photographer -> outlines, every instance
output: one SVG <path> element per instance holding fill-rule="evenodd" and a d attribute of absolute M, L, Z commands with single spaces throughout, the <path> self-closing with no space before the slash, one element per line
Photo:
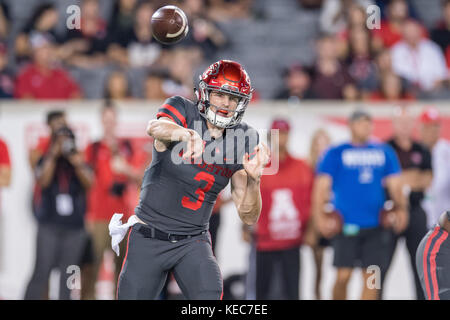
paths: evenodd
<path fill-rule="evenodd" d="M 86 235 L 84 227 L 84 217 L 86 210 L 86 190 L 91 186 L 92 176 L 90 170 L 83 161 L 83 157 L 76 148 L 75 137 L 73 133 L 67 126 L 64 113 L 60 111 L 52 111 L 47 116 L 47 123 L 50 127 L 51 133 L 49 144 L 38 161 L 35 168 L 35 174 L 37 186 L 35 193 L 33 204 L 34 213 L 38 222 L 35 268 L 25 294 L 25 299 L 41 299 L 45 297 L 50 274 L 53 268 L 59 268 L 60 275 L 59 299 L 70 299 L 70 291 L 68 278 L 74 273 L 69 271 L 68 267 L 79 263 L 81 255 L 85 247 Z"/>
<path fill-rule="evenodd" d="M 116 213 L 123 213 L 125 222 L 133 212 L 130 200 L 130 189 L 136 189 L 140 184 L 143 171 L 137 150 L 134 149 L 130 140 L 117 137 L 117 114 L 113 105 L 108 100 L 101 112 L 101 118 L 103 130 L 103 137 L 87 146 L 85 153 L 87 162 L 93 170 L 95 179 L 89 195 L 87 219 L 87 227 L 93 241 L 94 265 L 82 279 L 82 292 L 81 296 L 83 300 L 95 300 L 95 285 L 104 254 L 107 249 L 111 250 L 111 239 L 109 235 L 108 225 L 112 215 Z M 126 251 L 125 242 L 121 242 L 120 257 L 115 256 L 115 283 L 120 272 L 124 255 Z"/>

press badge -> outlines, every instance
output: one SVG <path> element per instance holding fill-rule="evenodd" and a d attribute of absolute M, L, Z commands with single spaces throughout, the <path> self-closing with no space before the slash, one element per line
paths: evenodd
<path fill-rule="evenodd" d="M 56 197 L 56 209 L 59 215 L 64 216 L 70 216 L 73 212 L 73 201 L 72 197 L 68 194 L 58 194 Z"/>

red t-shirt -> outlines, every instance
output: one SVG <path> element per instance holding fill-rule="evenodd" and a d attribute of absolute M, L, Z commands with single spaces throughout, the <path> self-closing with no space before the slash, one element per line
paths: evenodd
<path fill-rule="evenodd" d="M 42 154 L 44 154 L 49 150 L 50 146 L 51 139 L 50 136 L 46 136 L 48 137 L 40 137 L 38 141 L 38 143 L 35 149 L 36 150 L 37 150 Z"/>
<path fill-rule="evenodd" d="M 134 203 L 130 198 L 133 194 L 130 189 L 135 186 L 129 184 L 126 176 L 113 172 L 111 167 L 112 155 L 111 151 L 107 145 L 100 141 L 95 148 L 93 143 L 88 145 L 85 152 L 86 162 L 93 168 L 95 176 L 93 184 L 89 192 L 88 199 L 88 203 L 87 220 L 92 221 L 109 221 L 111 217 L 114 213 L 124 213 L 122 221 L 126 221 L 133 213 L 131 203 Z M 136 167 L 136 152 L 130 150 L 122 141 L 119 148 L 119 152 L 131 166 Z M 114 182 L 119 183 L 123 183 L 126 185 L 121 196 L 114 195 L 111 190 Z"/>
<path fill-rule="evenodd" d="M 268 175 L 261 178 L 262 211 L 256 227 L 256 244 L 257 250 L 264 251 L 283 250 L 295 247 L 301 244 L 303 235 L 310 213 L 311 196 L 314 174 L 312 169 L 303 161 L 292 157 L 289 154 L 286 159 L 280 163 L 279 170 L 276 175 Z"/>
<path fill-rule="evenodd" d="M 401 31 L 394 29 L 390 22 L 385 20 L 386 21 L 381 21 L 380 25 L 380 29 L 373 29 L 372 32 L 373 37 L 380 38 L 386 48 L 390 48 L 398 42 L 403 38 Z M 428 38 L 428 32 L 424 26 L 422 26 L 422 34 L 424 38 Z"/>
<path fill-rule="evenodd" d="M 0 165 L 9 166 L 11 165 L 10 160 L 10 158 L 7 145 L 6 144 L 4 141 L 0 139 Z"/>
<path fill-rule="evenodd" d="M 42 73 L 37 67 L 37 66 L 33 64 L 26 67 L 19 75 L 16 80 L 15 97 L 20 99 L 29 97 L 37 99 L 68 99 L 80 94 L 80 89 L 77 84 L 66 71 L 60 68 L 53 68 L 46 74 Z"/>
<path fill-rule="evenodd" d="M 10 160 L 8 149 L 6 143 L 2 140 L 0 138 L 0 166 L 4 166 L 11 167 Z M 0 206 L 1 208 L 1 203 Z"/>
<path fill-rule="evenodd" d="M 450 45 L 448 46 L 447 47 L 445 51 L 445 56 L 447 64 L 447 67 L 450 71 Z"/>

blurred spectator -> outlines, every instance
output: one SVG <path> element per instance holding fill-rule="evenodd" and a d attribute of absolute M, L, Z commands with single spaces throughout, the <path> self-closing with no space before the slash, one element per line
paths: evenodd
<path fill-rule="evenodd" d="M 360 5 L 356 3 L 352 3 L 348 9 L 348 16 L 347 27 L 343 29 L 336 34 L 337 40 L 338 52 L 339 52 L 338 56 L 343 59 L 349 55 L 348 40 L 349 42 L 350 32 L 353 30 L 361 30 L 368 31 L 366 25 L 367 16 L 365 8 Z"/>
<path fill-rule="evenodd" d="M 427 214 L 428 227 L 431 228 L 438 222 L 438 219 L 442 213 L 450 208 L 450 156 L 450 142 L 441 137 L 442 124 L 443 120 L 440 115 L 439 110 L 433 107 L 426 107 L 421 114 L 419 118 L 420 124 L 420 142 L 424 144 L 432 153 L 432 159 L 433 177 L 431 185 L 426 192 L 423 206 Z"/>
<path fill-rule="evenodd" d="M 7 144 L 5 143 L 3 139 L 0 138 L 0 192 L 3 187 L 8 187 L 11 183 L 11 162 Z M 3 245 L 3 241 L 0 241 L 0 244 Z M 4 236 L 1 232 L 0 235 Z M 2 213 L 0 209 L 0 214 Z"/>
<path fill-rule="evenodd" d="M 4 2 L 1 2 L 0 5 L 0 40 L 6 40 L 7 37 L 9 33 L 10 27 L 9 9 L 8 5 Z"/>
<path fill-rule="evenodd" d="M 415 99 L 414 95 L 409 92 L 405 87 L 402 81 L 402 79 L 395 74 L 391 72 L 386 72 L 381 75 L 381 77 L 378 90 L 370 94 L 369 99 L 372 101 L 409 101 Z"/>
<path fill-rule="evenodd" d="M 325 0 L 322 9 L 320 17 L 320 28 L 323 33 L 335 34 L 344 30 L 348 25 L 350 12 L 350 8 L 354 5 L 358 5 L 364 9 L 373 4 L 373 1 L 369 0 Z"/>
<path fill-rule="evenodd" d="M 410 18 L 408 3 L 404 0 L 391 0 L 388 5 L 386 9 L 386 19 L 381 21 L 380 29 L 373 29 L 374 41 L 374 46 L 377 51 L 383 48 L 390 48 L 400 41 L 403 37 L 403 26 L 406 21 Z M 424 26 L 419 25 L 420 27 L 420 34 L 425 37 L 428 35 L 427 31 Z"/>
<path fill-rule="evenodd" d="M 36 33 L 29 39 L 33 50 L 33 63 L 24 67 L 16 79 L 15 92 L 15 97 L 21 99 L 64 99 L 81 98 L 81 90 L 66 70 L 56 65 L 54 52 L 55 48 L 50 35 Z"/>
<path fill-rule="evenodd" d="M 226 46 L 228 41 L 225 34 L 218 27 L 205 13 L 206 1 L 204 0 L 184 0 L 182 8 L 186 14 L 189 22 L 189 32 L 185 40 L 181 43 L 199 47 L 204 57 L 209 60 L 214 58 L 218 51 Z"/>
<path fill-rule="evenodd" d="M 252 14 L 252 4 L 254 0 L 209 0 L 210 8 L 209 6 L 208 13 L 209 17 L 214 21 L 219 22 L 225 22 L 236 19 L 249 19 Z"/>
<path fill-rule="evenodd" d="M 312 93 L 316 99 L 339 99 L 354 100 L 358 98 L 358 92 L 353 80 L 343 65 L 339 61 L 337 57 L 336 46 L 336 42 L 334 36 L 325 35 L 321 35 L 317 41 L 317 59 L 314 68 L 311 87 Z"/>
<path fill-rule="evenodd" d="M 111 40 L 107 32 L 107 23 L 101 18 L 98 0 L 82 0 L 81 5 L 81 29 L 69 29 L 63 40 L 63 41 L 69 45 L 71 49 L 71 53 L 66 59 L 66 63 L 75 66 L 88 69 L 91 68 L 104 65 L 107 61 L 106 56 L 106 51 Z"/>
<path fill-rule="evenodd" d="M 175 49 L 171 50 L 165 59 L 162 65 L 168 68 L 171 80 L 166 83 L 165 90 L 169 96 L 176 95 L 180 95 L 189 98 L 193 98 L 193 92 L 192 88 L 194 87 L 194 79 L 192 75 L 199 66 L 202 61 L 201 54 L 199 55 L 198 49 L 194 47 L 178 47 Z"/>
<path fill-rule="evenodd" d="M 34 33 L 40 33 L 53 38 L 55 43 L 60 39 L 56 31 L 59 15 L 58 11 L 52 3 L 44 3 L 37 7 L 30 19 L 15 39 L 15 54 L 16 62 L 20 65 L 31 60 L 33 48 L 31 47 L 30 38 Z"/>
<path fill-rule="evenodd" d="M 431 91 L 440 89 L 443 85 L 443 81 L 448 78 L 448 74 L 445 59 L 438 45 L 431 41 L 422 37 L 421 27 L 418 23 L 412 20 L 407 20 L 403 26 L 403 33 L 404 39 L 392 47 L 392 63 L 394 72 L 398 75 L 406 79 L 419 89 L 425 91 Z"/>
<path fill-rule="evenodd" d="M 367 95 L 377 87 L 376 67 L 373 61 L 373 56 L 371 46 L 371 36 L 367 29 L 363 28 L 355 28 L 350 30 L 349 35 L 349 54 L 347 60 L 347 66 L 349 74 L 355 81 L 357 88 L 363 97 Z"/>
<path fill-rule="evenodd" d="M 95 179 L 89 195 L 87 221 L 87 226 L 93 241 L 95 262 L 93 271 L 83 280 L 85 287 L 82 291 L 83 293 L 82 299 L 95 299 L 95 286 L 99 270 L 105 250 L 112 248 L 109 234 L 108 225 L 112 215 L 116 213 L 124 214 L 123 220 L 125 221 L 134 213 L 130 204 L 129 193 L 131 188 L 135 188 L 139 185 L 143 172 L 137 165 L 136 157 L 137 153 L 129 139 L 120 139 L 117 135 L 117 112 L 111 104 L 107 103 L 102 109 L 101 118 L 103 130 L 103 138 L 88 145 L 85 151 L 87 162 L 94 172 Z M 114 253 L 115 261 L 115 279 L 117 279 L 120 272 L 125 251 L 126 243 L 121 245 L 119 258 Z"/>
<path fill-rule="evenodd" d="M 43 156 L 46 152 L 47 153 L 50 147 L 52 137 L 51 134 L 57 131 L 62 127 L 66 126 L 66 122 L 65 113 L 61 111 L 55 111 L 47 113 L 47 124 L 50 131 L 50 136 L 40 137 L 36 146 L 35 146 L 30 150 L 29 159 L 30 164 L 32 171 L 34 171 L 38 162 Z"/>
<path fill-rule="evenodd" d="M 154 7 L 150 1 L 141 1 L 137 6 L 132 28 L 126 29 L 119 29 L 114 34 L 114 43 L 111 44 L 108 49 L 108 56 L 113 60 L 125 66 L 136 67 L 149 67 L 159 62 L 163 54 L 163 46 L 153 38 L 151 27 L 151 18 L 154 12 Z"/>
<path fill-rule="evenodd" d="M 163 70 L 151 70 L 148 74 L 144 82 L 144 98 L 150 100 L 164 100 L 169 98 L 169 94 L 165 92 L 165 87 L 170 80 L 169 74 Z"/>
<path fill-rule="evenodd" d="M 442 7 L 443 14 L 443 18 L 440 22 L 436 28 L 431 31 L 431 39 L 440 46 L 446 58 L 447 66 L 448 70 L 450 70 L 450 0 L 442 0 L 443 8 Z"/>
<path fill-rule="evenodd" d="M 313 207 L 314 220 L 321 234 L 327 238 L 331 238 L 334 251 L 334 259 L 333 264 L 337 269 L 337 273 L 333 293 L 333 299 L 341 300 L 347 298 L 347 287 L 354 268 L 362 267 L 363 284 L 367 284 L 373 273 L 365 269 L 376 264 L 381 270 L 385 267 L 390 243 L 388 236 L 390 232 L 382 228 L 379 217 L 385 201 L 385 195 L 384 186 L 386 186 L 398 209 L 395 213 L 397 223 L 394 227 L 397 233 L 403 231 L 407 224 L 406 202 L 401 192 L 400 174 L 400 168 L 398 160 L 392 148 L 385 144 L 371 142 L 370 137 L 372 130 L 372 118 L 365 110 L 355 110 L 349 118 L 349 127 L 351 131 L 351 141 L 339 145 L 328 149 L 319 164 L 314 184 Z M 373 300 L 378 298 L 379 289 L 364 285 L 362 290 L 361 300 Z M 329 213 L 326 209 L 326 205 L 331 199 L 334 213 Z"/>
<path fill-rule="evenodd" d="M 284 86 L 274 97 L 274 99 L 282 100 L 286 99 L 291 102 L 297 102 L 304 99 L 312 99 L 314 96 L 310 89 L 311 81 L 310 76 L 307 70 L 300 65 L 292 65 L 291 67 L 284 71 Z"/>
<path fill-rule="evenodd" d="M 382 100 L 387 100 L 389 96 L 396 100 L 410 100 L 415 99 L 415 95 L 411 92 L 410 85 L 408 81 L 400 77 L 396 76 L 393 70 L 392 66 L 392 62 L 391 51 L 388 49 L 383 49 L 376 54 L 375 59 L 375 64 L 376 68 L 375 71 L 377 87 L 375 91 L 365 96 L 366 99 L 377 101 Z M 393 88 L 387 88 L 388 83 L 394 83 Z M 396 83 L 399 79 L 402 83 Z M 382 92 L 391 92 L 390 94 L 384 93 Z M 395 75 L 395 80 L 393 75 L 393 74 Z"/>
<path fill-rule="evenodd" d="M 138 0 L 116 0 L 114 6 L 112 16 L 109 21 L 108 32 L 110 34 L 118 34 L 116 33 L 124 34 L 128 33 L 133 27 L 136 11 L 136 7 Z"/>
<path fill-rule="evenodd" d="M 324 0 L 298 0 L 298 2 L 301 6 L 302 8 L 314 10 L 315 9 L 319 9 L 322 7 Z"/>
<path fill-rule="evenodd" d="M 11 181 L 11 162 L 7 144 L 5 143 L 3 139 L 0 139 L 0 187 L 6 187 L 10 185 Z"/>
<path fill-rule="evenodd" d="M 382 73 L 393 72 L 391 51 L 389 49 L 385 49 L 383 50 L 378 52 L 375 58 L 376 65 L 377 69 L 377 73 L 379 77 Z"/>
<path fill-rule="evenodd" d="M 8 67 L 8 56 L 7 47 L 5 43 L 0 42 L 0 99 L 12 98 L 14 94 L 14 78 L 13 73 Z"/>
<path fill-rule="evenodd" d="M 314 291 L 316 300 L 321 300 L 322 298 L 321 290 L 322 270 L 322 266 L 324 249 L 330 246 L 331 244 L 329 240 L 321 236 L 319 231 L 314 223 L 313 219 L 310 219 L 306 234 L 305 235 L 305 243 L 312 248 L 315 265 L 315 282 Z M 317 129 L 312 136 L 311 141 L 308 164 L 315 173 L 320 159 L 331 143 L 331 139 L 328 133 L 323 129 Z"/>
<path fill-rule="evenodd" d="M 382 281 L 383 283 L 393 258 L 399 237 L 404 237 L 410 257 L 411 266 L 414 274 L 416 295 L 416 299 L 423 300 L 424 296 L 420 281 L 415 268 L 415 256 L 418 245 L 427 232 L 427 221 L 426 214 L 421 204 L 424 197 L 424 191 L 428 188 L 431 183 L 432 176 L 431 155 L 428 149 L 419 143 L 413 140 L 412 135 L 414 127 L 414 120 L 408 112 L 406 108 L 397 108 L 392 121 L 393 127 L 393 136 L 388 142 L 395 151 L 399 159 L 402 170 L 401 176 L 403 187 L 409 194 L 409 224 L 404 232 L 396 235 L 392 234 L 392 242 L 388 249 L 389 261 L 386 269 L 382 269 Z"/>
<path fill-rule="evenodd" d="M 41 299 L 45 297 L 51 270 L 57 266 L 60 272 L 59 299 L 70 300 L 71 290 L 68 285 L 69 277 L 74 273 L 67 267 L 78 265 L 85 246 L 86 236 L 84 225 L 84 217 L 86 210 L 86 192 L 92 182 L 91 172 L 84 162 L 81 154 L 76 147 L 76 139 L 72 131 L 65 122 L 64 112 L 52 111 L 47 114 L 47 123 L 51 130 L 51 139 L 49 147 L 39 160 L 35 169 L 36 182 L 39 188 L 34 200 L 34 212 L 38 224 L 35 265 L 33 273 L 25 293 L 25 299 Z"/>
<path fill-rule="evenodd" d="M 309 217 L 313 175 L 311 168 L 302 160 L 296 159 L 290 155 L 288 148 L 290 125 L 286 119 L 274 119 L 271 126 L 271 130 L 278 130 L 279 138 L 276 145 L 271 145 L 272 158 L 279 158 L 279 171 L 274 175 L 264 175 L 261 179 L 261 196 L 263 201 L 261 214 L 256 226 L 256 300 L 278 299 L 299 300 L 300 250 Z M 272 284 L 278 277 L 282 287 L 281 296 L 274 296 Z"/>
<path fill-rule="evenodd" d="M 132 97 L 127 76 L 125 72 L 117 70 L 110 73 L 106 81 L 105 88 L 104 99 L 120 100 L 133 98 Z"/>

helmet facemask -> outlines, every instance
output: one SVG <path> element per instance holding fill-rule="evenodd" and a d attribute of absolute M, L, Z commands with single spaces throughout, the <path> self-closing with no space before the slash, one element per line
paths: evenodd
<path fill-rule="evenodd" d="M 240 94 L 231 93 L 227 90 L 208 89 L 208 99 L 209 105 L 205 113 L 206 119 L 213 125 L 220 128 L 230 128 L 236 126 L 241 120 L 244 114 L 246 108 L 248 104 L 249 98 L 244 96 Z M 210 100 L 210 96 L 212 92 L 221 92 L 227 94 L 231 94 L 239 98 L 236 108 L 232 108 L 220 107 L 212 104 Z M 227 114 L 222 114 L 224 110 Z"/>

